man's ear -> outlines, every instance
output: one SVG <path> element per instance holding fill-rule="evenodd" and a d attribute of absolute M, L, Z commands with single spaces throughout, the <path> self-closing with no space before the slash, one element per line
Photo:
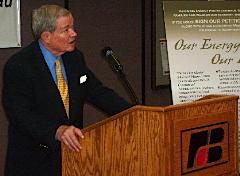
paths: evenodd
<path fill-rule="evenodd" d="M 51 34 L 50 32 L 46 31 L 44 32 L 42 32 L 41 36 L 41 40 L 45 43 L 49 43 L 50 42 Z"/>

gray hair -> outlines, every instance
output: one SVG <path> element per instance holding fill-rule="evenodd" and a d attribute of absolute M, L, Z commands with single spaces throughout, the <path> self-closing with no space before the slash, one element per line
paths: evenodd
<path fill-rule="evenodd" d="M 54 32 L 56 28 L 56 22 L 58 18 L 63 16 L 67 16 L 71 15 L 71 12 L 64 8 L 60 6 L 56 5 L 44 5 L 32 11 L 32 31 L 35 39 L 39 39 L 42 33 L 46 31 L 50 32 Z"/>

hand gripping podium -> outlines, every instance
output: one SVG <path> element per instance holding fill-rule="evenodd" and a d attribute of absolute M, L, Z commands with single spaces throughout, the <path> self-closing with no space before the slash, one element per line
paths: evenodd
<path fill-rule="evenodd" d="M 181 176 L 234 176 L 238 175 L 238 127 L 237 106 L 238 96 L 211 95 L 190 103 L 172 105 L 165 107 L 151 107 L 138 105 L 98 123 L 83 129 L 85 138 L 81 141 L 83 148 L 79 153 L 70 151 L 66 146 L 62 144 L 62 175 L 65 176 Z"/>

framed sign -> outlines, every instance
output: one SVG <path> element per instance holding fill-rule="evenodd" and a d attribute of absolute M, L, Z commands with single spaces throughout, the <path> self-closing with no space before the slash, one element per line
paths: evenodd
<path fill-rule="evenodd" d="M 19 47 L 21 47 L 20 28 L 20 0 L 7 0 L 3 1 L 0 1 L 0 15 L 1 19 L 0 32 L 0 48 Z"/>
<path fill-rule="evenodd" d="M 152 88 L 155 89 L 159 88 L 163 86 L 167 86 L 170 85 L 170 74 L 168 61 L 167 46 L 167 41 L 165 37 L 165 31 L 164 27 L 162 2 L 158 0 L 152 0 L 152 68 Z"/>

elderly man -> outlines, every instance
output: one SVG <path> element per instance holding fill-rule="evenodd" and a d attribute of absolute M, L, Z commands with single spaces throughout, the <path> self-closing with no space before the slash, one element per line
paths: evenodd
<path fill-rule="evenodd" d="M 5 171 L 6 176 L 61 176 L 61 150 L 60 141 L 64 143 L 73 151 L 78 152 L 82 147 L 79 142 L 84 137 L 80 129 L 82 128 L 83 105 L 87 101 L 93 104 L 110 115 L 112 115 L 130 107 L 129 103 L 119 96 L 112 90 L 103 86 L 86 65 L 82 53 L 74 47 L 77 35 L 74 29 L 74 20 L 72 15 L 68 10 L 56 5 L 44 5 L 39 8 L 34 10 L 32 14 L 32 28 L 35 39 L 35 41 L 28 46 L 12 56 L 5 65 L 4 72 L 3 103 L 6 114 L 9 120 L 9 130 L 8 147 Z"/>

